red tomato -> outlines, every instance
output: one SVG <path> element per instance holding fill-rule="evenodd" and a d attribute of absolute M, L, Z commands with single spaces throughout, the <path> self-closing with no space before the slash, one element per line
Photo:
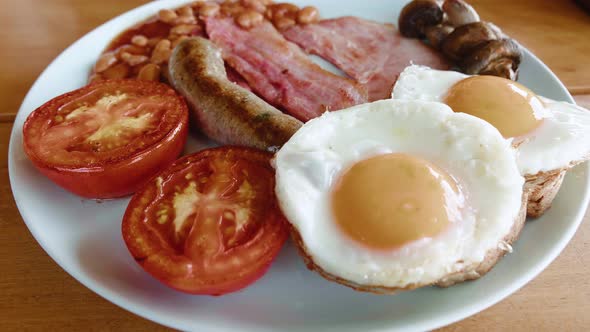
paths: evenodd
<path fill-rule="evenodd" d="M 257 150 L 238 147 L 222 147 L 202 151 L 179 159 L 169 168 L 154 178 L 133 196 L 125 213 L 122 224 L 123 238 L 131 254 L 144 269 L 158 280 L 177 290 L 195 294 L 220 295 L 238 290 L 254 282 L 262 276 L 278 253 L 288 236 L 288 226 L 278 207 L 274 193 L 274 172 L 269 162 L 271 154 Z"/>
<path fill-rule="evenodd" d="M 188 108 L 183 99 L 173 90 L 164 84 L 137 80 L 114 80 L 98 82 L 54 98 L 37 109 L 27 118 L 23 128 L 24 150 L 35 166 L 45 175 L 62 187 L 81 196 L 92 198 L 110 198 L 124 196 L 134 192 L 151 177 L 174 161 L 182 151 L 188 133 Z"/>

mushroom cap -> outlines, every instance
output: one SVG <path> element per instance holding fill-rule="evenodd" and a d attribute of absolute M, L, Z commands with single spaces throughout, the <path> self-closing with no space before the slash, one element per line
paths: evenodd
<path fill-rule="evenodd" d="M 522 57 L 522 52 L 520 46 L 512 39 L 489 40 L 486 44 L 479 47 L 461 61 L 460 66 L 463 72 L 473 75 L 482 73 L 509 78 L 516 77 L 516 73 Z M 512 75 L 509 70 L 512 70 Z"/>
<path fill-rule="evenodd" d="M 408 4 L 403 8 L 398 21 L 398 28 L 403 36 L 411 38 L 420 38 L 424 37 L 424 32 L 426 27 L 436 25 L 442 22 L 443 18 L 443 12 L 439 4 L 434 0 L 414 0 Z"/>
<path fill-rule="evenodd" d="M 464 25 L 457 28 L 445 38 L 441 45 L 441 48 L 444 54 L 451 59 L 457 61 L 462 59 L 467 55 L 480 46 L 492 40 L 498 39 L 498 35 L 496 31 L 495 26 L 493 27 L 486 22 L 476 22 Z"/>
<path fill-rule="evenodd" d="M 489 75 L 501 77 L 506 78 L 512 80 L 517 80 L 518 74 L 518 66 L 514 67 L 515 63 L 512 59 L 502 58 L 492 62 L 487 66 L 479 72 L 479 75 Z"/>
<path fill-rule="evenodd" d="M 431 46 L 439 50 L 443 42 L 453 31 L 455 28 L 447 24 L 437 24 L 439 25 L 426 27 L 425 32 L 425 36 Z"/>
<path fill-rule="evenodd" d="M 480 18 L 478 14 L 472 6 L 462 0 L 445 0 L 442 6 L 442 9 L 446 15 L 447 14 L 448 21 L 452 26 L 457 27 L 470 23 L 479 22 Z"/>

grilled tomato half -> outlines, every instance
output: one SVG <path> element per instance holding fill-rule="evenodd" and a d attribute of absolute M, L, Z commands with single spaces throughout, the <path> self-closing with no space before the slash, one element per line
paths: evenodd
<path fill-rule="evenodd" d="M 112 80 L 97 82 L 54 98 L 32 112 L 25 122 L 23 129 L 24 150 L 37 169 L 58 185 L 78 195 L 90 198 L 112 198 L 132 194 L 151 177 L 172 163 L 183 150 L 188 131 L 188 108 L 183 98 L 168 86 L 155 82 L 135 80 Z"/>

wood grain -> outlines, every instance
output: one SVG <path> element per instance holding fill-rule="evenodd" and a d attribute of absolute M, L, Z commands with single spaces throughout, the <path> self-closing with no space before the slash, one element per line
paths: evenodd
<path fill-rule="evenodd" d="M 579 95 L 573 97 L 578 105 L 590 110 L 590 93 L 586 95 Z"/>
<path fill-rule="evenodd" d="M 7 114 L 0 113 L 0 123 L 11 123 L 15 120 L 16 114 L 17 113 L 5 113 Z"/>
<path fill-rule="evenodd" d="M 114 17 L 130 9 L 149 2 L 149 0 L 102 0 L 98 1 L 76 0 L 52 0 L 48 1 L 30 0 L 2 0 L 0 14 L 0 40 L 2 40 L 2 49 L 0 53 L 0 72 L 2 76 L 0 83 L 0 99 L 3 105 L 0 109 L 0 113 L 16 113 L 27 91 L 44 69 L 58 55 L 67 47 L 92 29 Z"/>
<path fill-rule="evenodd" d="M 0 241 L 0 331 L 88 330 L 93 331 L 165 331 L 169 330 L 125 311 L 108 302 L 84 287 L 62 270 L 39 246 L 29 233 L 16 208 L 8 182 L 7 153 L 11 124 L 0 120 Z M 82 35 L 103 22 L 148 0 L 103 0 L 99 1 L 69 0 L 36 1 L 32 0 L 3 0 L 0 15 L 0 34 L 5 46 L 0 53 L 0 72 L 4 73 L 0 85 L 0 98 L 4 103 L 0 113 L 14 113 L 33 81 L 57 54 Z M 534 280 L 519 291 L 498 304 L 472 317 L 442 329 L 442 331 L 465 331 L 480 330 L 491 331 L 520 330 L 524 331 L 583 330 L 590 326 L 590 265 L 590 215 L 586 214 L 584 222 L 572 241 L 558 258 Z M 482 17 L 493 21 L 532 50 L 556 72 L 570 90 L 584 95 L 575 97 L 578 103 L 590 109 L 590 65 L 588 36 L 590 17 L 577 10 L 569 1 L 518 0 L 506 1 L 472 0 Z M 1 118 L 11 122 L 9 114 Z"/>

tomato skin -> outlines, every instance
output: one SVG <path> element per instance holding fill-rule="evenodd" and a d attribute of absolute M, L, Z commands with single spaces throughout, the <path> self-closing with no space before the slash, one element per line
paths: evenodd
<path fill-rule="evenodd" d="M 32 161 L 39 171 L 61 187 L 80 196 L 90 198 L 116 198 L 130 195 L 136 191 L 150 178 L 162 169 L 170 165 L 182 153 L 188 132 L 186 122 L 182 121 L 163 141 L 132 158 L 99 167 L 83 169 L 48 167 L 42 163 Z"/>
<path fill-rule="evenodd" d="M 207 149 L 179 159 L 170 167 L 157 175 L 132 197 L 122 221 L 122 235 L 130 253 L 143 269 L 161 282 L 174 289 L 191 294 L 212 295 L 221 295 L 240 290 L 262 277 L 278 254 L 289 235 L 288 223 L 279 208 L 274 195 L 274 171 L 269 163 L 271 155 L 265 152 L 249 148 L 224 146 L 219 148 Z M 236 154 L 261 165 L 265 164 L 268 185 L 256 188 L 262 188 L 258 202 L 264 202 L 265 207 L 248 222 L 258 225 L 252 233 L 248 235 L 247 241 L 229 249 L 220 247 L 213 254 L 198 252 L 198 245 L 190 244 L 190 234 L 179 248 L 174 248 L 164 234 L 156 229 L 157 225 L 148 211 L 154 204 L 153 196 L 166 191 L 161 182 L 172 181 L 177 188 L 179 184 L 173 180 L 179 177 L 185 164 L 197 164 L 208 158 L 216 158 L 230 154 Z M 222 232 L 220 221 L 215 224 L 217 232 L 208 233 L 194 220 L 189 233 L 199 238 L 204 236 L 215 241 Z M 208 266 L 213 266 L 221 261 L 224 266 L 223 274 Z M 253 179 L 261 174 L 254 174 Z"/>
<path fill-rule="evenodd" d="M 180 112 L 179 121 L 157 142 L 141 150 L 128 155 L 101 161 L 88 166 L 68 165 L 63 166 L 48 162 L 38 156 L 30 137 L 34 122 L 45 121 L 45 117 L 54 109 L 78 95 L 91 91 L 93 86 L 103 83 L 112 84 L 117 84 L 117 81 L 104 81 L 99 83 L 91 84 L 82 88 L 54 98 L 37 109 L 27 118 L 23 127 L 23 144 L 25 152 L 35 167 L 56 184 L 69 191 L 83 197 L 104 199 L 122 197 L 132 194 L 156 173 L 170 165 L 181 154 L 188 135 L 188 107 L 182 98 L 177 95 L 177 111 Z M 120 80 L 126 84 L 132 80 Z M 149 81 L 148 85 L 154 83 Z"/>

